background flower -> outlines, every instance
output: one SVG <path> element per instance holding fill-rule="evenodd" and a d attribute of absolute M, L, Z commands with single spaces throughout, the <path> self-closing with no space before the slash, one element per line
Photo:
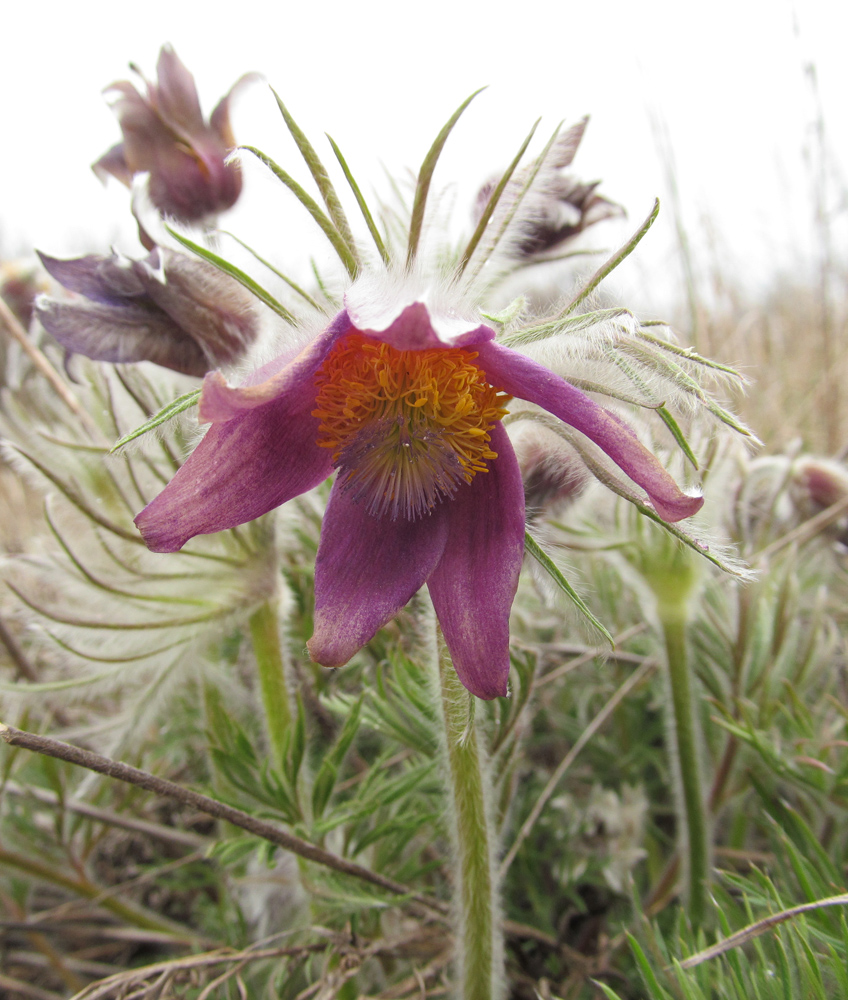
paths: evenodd
<path fill-rule="evenodd" d="M 208 123 L 204 121 L 193 77 L 168 44 L 161 49 L 157 65 L 157 83 L 146 82 L 147 94 L 143 96 L 129 81 L 118 81 L 107 88 L 123 134 L 123 141 L 110 149 L 92 167 L 99 177 L 112 175 L 129 187 L 135 174 L 145 172 L 150 174 L 149 192 L 152 202 L 162 213 L 186 222 L 197 222 L 232 207 L 240 196 L 242 180 L 238 164 L 225 159 L 235 145 L 229 118 L 230 102 L 237 88 L 255 77 L 250 74 L 241 77 L 213 110 Z"/>

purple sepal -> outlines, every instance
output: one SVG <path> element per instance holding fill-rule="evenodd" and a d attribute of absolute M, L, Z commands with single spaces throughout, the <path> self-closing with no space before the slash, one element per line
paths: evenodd
<path fill-rule="evenodd" d="M 484 371 L 490 383 L 510 394 L 538 405 L 585 435 L 602 449 L 631 479 L 645 490 L 659 515 L 666 521 L 675 522 L 695 514 L 703 504 L 703 498 L 684 493 L 654 455 L 640 441 L 634 431 L 615 414 L 597 404 L 585 394 L 537 362 L 500 345 L 488 343 L 479 346 L 477 364 Z"/>
<path fill-rule="evenodd" d="M 314 634 L 307 644 L 312 659 L 325 666 L 334 667 L 345 663 L 406 605 L 436 567 L 445 546 L 450 502 L 436 507 L 430 515 L 417 520 L 378 518 L 369 513 L 365 505 L 336 481 L 324 519 L 315 570 L 315 615 Z"/>
<path fill-rule="evenodd" d="M 80 294 L 93 301 L 105 305 L 125 305 L 128 299 L 144 295 L 144 287 L 139 277 L 134 273 L 131 260 L 113 253 L 110 257 L 99 255 L 89 255 L 74 259 L 60 260 L 36 251 L 44 267 L 51 276 L 68 290 Z"/>
<path fill-rule="evenodd" d="M 110 363 L 132 363 L 145 360 L 188 375 L 202 375 L 209 367 L 196 342 L 189 338 L 163 313 L 141 304 L 122 307 L 110 307 L 90 302 L 62 302 L 40 295 L 36 302 L 36 313 L 41 324 L 67 351 Z"/>
<path fill-rule="evenodd" d="M 243 412 L 260 407 L 303 384 L 311 384 L 314 401 L 315 387 L 311 379 L 336 342 L 352 330 L 346 311 L 342 311 L 334 319 L 329 326 L 289 363 L 281 367 L 279 358 L 273 360 L 244 384 L 239 386 L 230 386 L 221 372 L 211 372 L 205 378 L 197 416 L 202 422 L 222 422 L 230 420 Z"/>
<path fill-rule="evenodd" d="M 319 421 L 311 415 L 314 404 L 315 391 L 310 379 L 305 379 L 281 397 L 255 409 L 247 410 L 225 422 L 213 425 L 165 489 L 134 520 L 149 548 L 156 552 L 176 552 L 192 537 L 228 529 L 254 519 L 318 485 L 333 472 L 330 450 L 317 447 Z"/>
<path fill-rule="evenodd" d="M 414 301 L 403 308 L 400 313 L 381 302 L 365 300 L 350 289 L 345 296 L 345 304 L 353 325 L 360 333 L 389 344 L 397 350 L 418 350 L 451 347 L 473 348 L 478 344 L 494 339 L 495 332 L 488 326 L 453 315 L 442 315 L 421 301 Z"/>
<path fill-rule="evenodd" d="M 509 670 L 509 616 L 517 586 L 524 550 L 525 515 L 523 485 L 516 457 L 506 432 L 500 423 L 491 429 L 491 446 L 499 458 L 488 462 L 488 472 L 477 474 L 469 485 L 460 487 L 455 496 L 443 505 L 448 516 L 448 535 L 442 558 L 427 582 L 439 622 L 455 668 L 463 685 L 477 697 L 489 699 L 506 695 Z"/>

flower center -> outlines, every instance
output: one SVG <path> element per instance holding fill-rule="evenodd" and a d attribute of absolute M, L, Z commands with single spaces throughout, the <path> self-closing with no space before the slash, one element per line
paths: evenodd
<path fill-rule="evenodd" d="M 354 492 L 355 498 L 366 500 L 370 514 L 418 519 L 443 499 L 452 497 L 462 483 L 487 470 L 486 462 L 498 457 L 489 447 L 491 427 L 504 416 L 510 398 L 487 383 L 483 372 L 472 363 L 478 354 L 457 348 L 439 348 L 404 352 L 354 332 L 339 340 L 316 373 L 317 395 L 313 415 L 321 421 L 318 446 L 333 449 L 333 463 L 339 470 L 341 484 Z"/>

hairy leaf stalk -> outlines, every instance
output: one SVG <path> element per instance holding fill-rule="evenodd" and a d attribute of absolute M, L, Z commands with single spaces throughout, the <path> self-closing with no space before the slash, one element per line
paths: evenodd
<path fill-rule="evenodd" d="M 462 686 L 447 653 L 443 652 L 438 658 L 441 708 L 444 724 L 448 790 L 451 801 L 452 831 L 455 865 L 455 906 L 457 957 L 459 976 L 457 996 L 465 1000 L 494 1000 L 502 995 L 504 981 L 502 932 L 498 900 L 498 883 L 494 861 L 496 838 L 489 808 L 489 773 L 474 722 L 474 700 Z"/>
<path fill-rule="evenodd" d="M 266 726 L 275 766 L 283 767 L 287 735 L 291 728 L 293 715 L 286 676 L 286 670 L 279 630 L 277 601 L 270 599 L 261 605 L 251 616 L 249 622 L 251 635 L 258 671 L 262 701 L 266 720 Z"/>
<path fill-rule="evenodd" d="M 685 596 L 681 601 L 661 600 L 658 606 L 667 655 L 668 677 L 671 700 L 674 746 L 673 762 L 677 769 L 683 809 L 682 815 L 687 879 L 686 894 L 689 916 L 694 928 L 702 924 L 706 913 L 710 867 L 710 846 L 709 823 L 702 783 L 697 710 L 687 655 L 687 604 Z"/>

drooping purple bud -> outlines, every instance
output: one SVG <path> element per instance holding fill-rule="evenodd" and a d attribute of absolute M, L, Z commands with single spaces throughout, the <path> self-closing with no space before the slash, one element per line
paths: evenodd
<path fill-rule="evenodd" d="M 134 175 L 145 171 L 150 175 L 149 189 L 152 203 L 164 214 L 186 222 L 196 222 L 232 207 L 240 195 L 242 184 L 241 174 L 237 163 L 225 161 L 235 144 L 229 118 L 230 102 L 238 86 L 257 78 L 253 73 L 242 77 L 219 103 L 207 123 L 203 118 L 193 77 L 170 46 L 161 49 L 157 66 L 157 83 L 146 83 L 147 93 L 144 97 L 129 81 L 118 81 L 106 89 L 121 126 L 123 141 L 112 148 L 92 166 L 101 180 L 110 174 L 129 187 Z"/>
<path fill-rule="evenodd" d="M 60 260 L 40 254 L 44 267 L 61 285 L 82 297 L 66 301 L 42 296 L 36 302 L 37 316 L 47 331 L 70 352 L 113 363 L 132 363 L 146 360 L 188 375 L 201 376 L 218 366 L 231 364 L 240 359 L 256 338 L 259 324 L 253 297 L 234 280 L 204 261 L 158 246 L 143 260 L 132 260 L 113 252 L 110 256 L 91 255 L 71 260 Z"/>
<path fill-rule="evenodd" d="M 511 437 L 523 479 L 527 518 L 530 523 L 540 516 L 558 514 L 582 494 L 590 479 L 586 466 L 570 445 L 560 437 L 543 428 L 529 423 Z"/>
<path fill-rule="evenodd" d="M 842 501 L 848 502 L 848 468 L 843 464 L 833 460 L 810 456 L 805 456 L 796 460 L 793 465 L 791 485 L 791 495 L 800 514 L 805 518 L 809 518 Z M 848 508 L 841 517 L 827 526 L 825 530 L 843 544 L 848 545 Z"/>

